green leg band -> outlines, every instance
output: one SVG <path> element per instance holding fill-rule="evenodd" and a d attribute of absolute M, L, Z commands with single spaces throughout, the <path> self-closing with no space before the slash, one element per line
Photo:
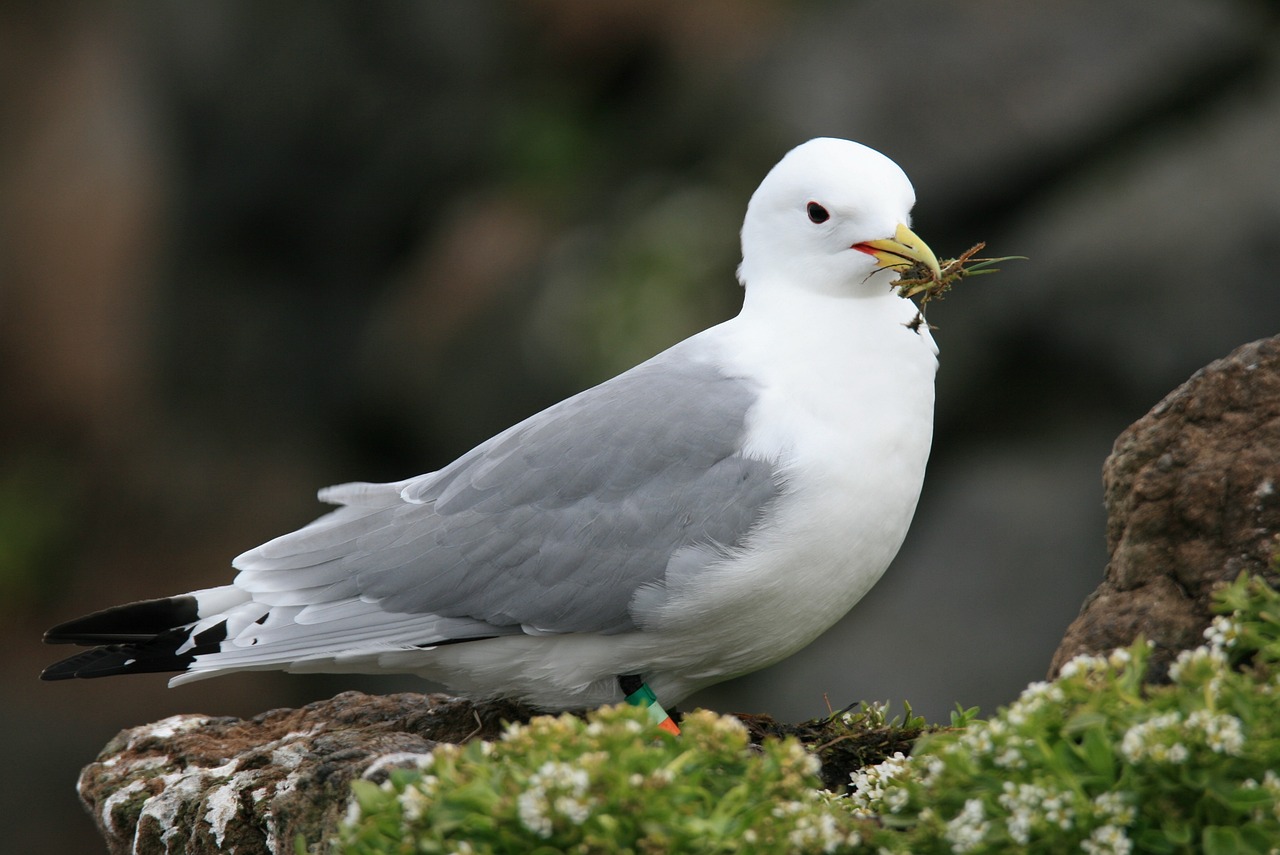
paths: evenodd
<path fill-rule="evenodd" d="M 647 708 L 651 721 L 659 728 L 677 735 L 681 732 L 678 727 L 658 701 L 655 694 L 645 682 L 637 690 L 626 696 L 626 702 L 633 706 L 642 706 Z"/>

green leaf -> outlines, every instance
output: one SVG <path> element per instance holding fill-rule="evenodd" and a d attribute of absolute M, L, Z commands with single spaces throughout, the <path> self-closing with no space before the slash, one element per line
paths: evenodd
<path fill-rule="evenodd" d="M 1239 855 L 1252 852 L 1252 847 L 1247 847 L 1237 828 L 1220 826 L 1205 827 L 1201 837 L 1201 849 L 1204 855 Z"/>
<path fill-rule="evenodd" d="M 1081 744 L 1081 753 L 1090 771 L 1095 775 L 1110 782 L 1114 777 L 1116 768 L 1116 760 L 1111 741 L 1100 722 L 1098 725 L 1086 731 Z"/>

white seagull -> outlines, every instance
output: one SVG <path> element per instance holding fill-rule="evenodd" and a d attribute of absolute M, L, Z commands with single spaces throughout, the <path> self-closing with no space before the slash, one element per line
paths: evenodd
<path fill-rule="evenodd" d="M 350 483 L 321 490 L 318 497 L 338 509 L 235 558 L 233 583 L 178 596 L 123 605 L 62 624 L 46 633 L 46 642 L 97 645 L 43 671 L 47 680 L 159 671 L 179 672 L 169 685 L 246 670 L 417 674 L 470 697 L 508 697 L 545 709 L 578 709 L 619 702 L 643 682 L 668 706 L 703 687 L 768 666 L 802 649 L 849 611 L 879 579 L 902 543 L 917 504 L 931 442 L 937 349 L 914 304 L 893 290 L 899 271 L 919 262 L 938 270 L 933 252 L 908 228 L 915 192 L 903 171 L 884 155 L 855 142 L 821 137 L 794 148 L 769 172 L 750 200 L 741 234 L 744 301 L 740 314 L 668 349 L 630 370 L 528 418 L 435 472 L 388 484 Z"/>

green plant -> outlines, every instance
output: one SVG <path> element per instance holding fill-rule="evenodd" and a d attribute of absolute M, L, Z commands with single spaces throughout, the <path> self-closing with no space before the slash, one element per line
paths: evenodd
<path fill-rule="evenodd" d="M 1220 606 L 1231 614 L 1218 616 L 1206 632 L 1206 645 L 1181 653 L 1171 671 L 1171 685 L 1144 685 L 1150 647 L 1143 641 L 1105 657 L 1079 657 L 1068 664 L 1055 682 L 1031 684 L 1017 701 L 986 722 L 972 722 L 963 730 L 924 736 L 909 759 L 900 755 L 856 774 L 849 804 L 858 815 L 878 818 L 883 828 L 868 841 L 893 852 L 913 852 L 1272 853 L 1280 848 L 1280 595 L 1260 580 L 1241 578 L 1219 594 Z"/>
<path fill-rule="evenodd" d="M 819 789 L 817 760 L 796 739 L 770 740 L 757 749 L 749 747 L 746 729 L 735 719 L 700 710 L 684 717 L 678 738 L 653 727 L 645 711 L 631 706 L 601 709 L 583 720 L 570 715 L 536 718 L 527 725 L 512 725 L 500 742 L 438 746 L 419 771 L 396 770 L 381 786 L 363 781 L 354 783 L 354 803 L 339 846 L 344 853 L 656 853 L 679 852 L 719 853 L 852 852 L 867 822 L 830 803 L 839 799 Z"/>

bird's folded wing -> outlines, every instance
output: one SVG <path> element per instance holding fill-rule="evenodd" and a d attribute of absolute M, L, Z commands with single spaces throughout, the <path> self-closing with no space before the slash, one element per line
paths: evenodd
<path fill-rule="evenodd" d="M 746 419 L 757 392 L 749 379 L 728 376 L 709 361 L 696 359 L 695 338 L 614 379 L 553 406 L 491 439 L 438 472 L 394 484 L 348 484 L 322 491 L 321 498 L 343 506 L 311 524 L 239 556 L 236 585 L 262 604 L 305 607 L 293 619 L 300 623 L 368 616 L 368 603 L 389 614 L 467 619 L 471 625 L 535 633 L 630 631 L 637 625 L 629 607 L 638 588 L 650 603 L 675 556 L 686 573 L 691 549 L 711 562 L 740 544 L 782 489 L 774 464 L 742 455 Z"/>

